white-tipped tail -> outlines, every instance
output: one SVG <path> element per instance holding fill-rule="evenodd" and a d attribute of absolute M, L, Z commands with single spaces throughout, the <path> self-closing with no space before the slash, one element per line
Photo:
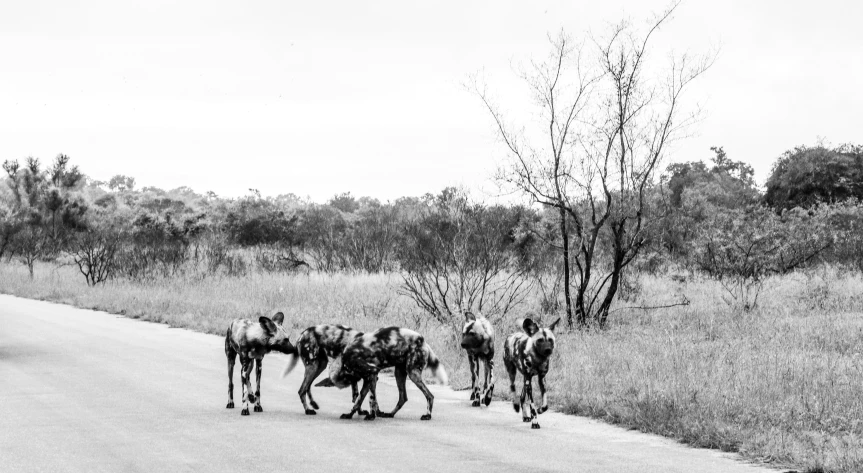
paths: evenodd
<path fill-rule="evenodd" d="M 438 380 L 442 385 L 448 385 L 448 376 L 442 364 L 439 364 L 433 371 L 433 372 Z"/>
<path fill-rule="evenodd" d="M 428 345 L 426 345 L 427 355 L 427 366 L 432 372 L 435 376 L 438 381 L 443 385 L 448 385 L 448 377 L 446 372 L 442 364 L 433 351 Z"/>
<path fill-rule="evenodd" d="M 281 378 L 285 377 L 294 369 L 297 364 L 299 356 L 292 354 L 288 356 L 288 362 L 281 374 Z"/>

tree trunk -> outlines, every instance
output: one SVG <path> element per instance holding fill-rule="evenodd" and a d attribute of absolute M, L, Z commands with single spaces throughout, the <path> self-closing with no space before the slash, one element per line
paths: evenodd
<path fill-rule="evenodd" d="M 570 290 L 570 269 L 569 265 L 570 261 L 569 254 L 569 241 L 566 223 L 566 215 L 565 211 L 562 207 L 559 208 L 560 220 L 560 228 L 562 240 L 563 269 L 564 273 L 564 289 L 567 326 L 572 329 L 573 325 Z"/>

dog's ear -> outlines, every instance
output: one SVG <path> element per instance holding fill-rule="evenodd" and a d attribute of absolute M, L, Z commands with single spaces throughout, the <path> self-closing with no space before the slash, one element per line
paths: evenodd
<path fill-rule="evenodd" d="M 476 315 L 469 311 L 465 311 L 464 313 L 466 321 L 470 322 L 471 321 L 475 321 L 476 319 Z"/>
<path fill-rule="evenodd" d="M 268 335 L 275 335 L 277 331 L 277 327 L 275 323 L 269 318 L 262 315 L 259 319 L 260 324 L 264 330 Z"/>
<path fill-rule="evenodd" d="M 557 320 L 550 325 L 547 328 L 553 332 L 560 321 L 562 319 L 558 318 Z"/>
<path fill-rule="evenodd" d="M 272 319 L 275 323 L 279 325 L 283 325 L 284 321 L 284 314 L 280 311 L 279 310 L 272 318 Z"/>
<path fill-rule="evenodd" d="M 329 377 L 327 377 L 320 382 L 314 385 L 317 387 L 335 387 L 335 385 Z"/>
<path fill-rule="evenodd" d="M 538 332 L 539 328 L 537 324 L 530 318 L 525 318 L 522 323 L 522 327 L 525 333 L 531 336 Z"/>

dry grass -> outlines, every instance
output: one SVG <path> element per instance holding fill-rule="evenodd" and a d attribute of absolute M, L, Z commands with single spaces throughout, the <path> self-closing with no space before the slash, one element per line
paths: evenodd
<path fill-rule="evenodd" d="M 549 380 L 552 401 L 558 409 L 672 437 L 693 445 L 740 452 L 749 458 L 816 471 L 856 472 L 863 470 L 863 279 L 826 270 L 815 276 L 794 275 L 772 281 L 752 314 L 735 312 L 722 303 L 720 289 L 709 281 L 678 282 L 647 276 L 640 278 L 640 298 L 647 304 L 666 302 L 683 293 L 694 302 L 690 306 L 649 312 L 623 310 L 615 313 L 608 331 L 560 334 Z M 241 279 L 173 280 L 147 286 L 115 281 L 102 287 L 86 288 L 82 277 L 68 268 L 38 267 L 33 283 L 21 267 L 0 266 L 0 292 L 93 308 L 220 335 L 233 317 L 250 317 L 282 310 L 295 329 L 323 322 L 341 322 L 363 330 L 394 324 L 415 328 L 425 335 L 447 366 L 458 389 L 468 383 L 467 365 L 450 330 L 426 319 L 410 301 L 396 295 L 397 276 L 338 275 L 254 276 Z M 497 392 L 506 395 L 508 384 L 502 363 L 498 363 Z M 511 319 L 498 328 L 498 346 L 515 325 Z"/>

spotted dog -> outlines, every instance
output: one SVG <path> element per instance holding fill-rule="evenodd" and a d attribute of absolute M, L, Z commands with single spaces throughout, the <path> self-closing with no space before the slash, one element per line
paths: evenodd
<path fill-rule="evenodd" d="M 234 408 L 233 395 L 233 372 L 236 359 L 238 354 L 241 365 L 241 379 L 243 387 L 243 409 L 240 415 L 249 415 L 248 402 L 255 403 L 254 412 L 263 412 L 260 402 L 260 389 L 262 369 L 262 358 L 271 351 L 276 351 L 287 354 L 294 354 L 295 348 L 289 340 L 288 335 L 282 325 L 284 321 L 284 316 L 283 312 L 277 312 L 272 318 L 261 316 L 258 322 L 247 319 L 236 319 L 232 321 L 227 331 L 225 342 L 225 352 L 227 357 L 228 371 L 228 385 L 229 401 L 226 408 Z M 257 391 L 252 395 L 250 378 L 252 367 L 256 360 Z"/>
<path fill-rule="evenodd" d="M 431 348 L 419 333 L 405 328 L 389 327 L 357 336 L 331 364 L 329 378 L 318 385 L 344 387 L 361 379 L 365 381 L 350 413 L 341 415 L 341 419 L 349 419 L 358 412 L 365 396 L 370 393 L 370 412 L 365 416 L 365 420 L 373 420 L 377 417 L 393 417 L 407 401 L 406 384 L 407 377 L 423 392 L 427 402 L 427 413 L 421 416 L 421 420 L 430 420 L 434 397 L 422 380 L 422 372 L 427 367 L 431 369 L 441 383 L 447 384 L 446 371 Z M 394 367 L 399 394 L 399 400 L 394 410 L 390 413 L 380 412 L 376 396 L 376 384 L 379 371 L 389 367 Z"/>
<path fill-rule="evenodd" d="M 555 341 L 553 332 L 560 320 L 560 318 L 546 328 L 540 328 L 531 318 L 525 318 L 522 324 L 523 331 L 512 334 L 507 338 L 504 349 L 504 363 L 510 379 L 510 389 L 513 396 L 513 406 L 516 413 L 521 409 L 524 422 L 532 422 L 531 429 L 540 429 L 537 415 L 545 412 L 548 408 L 544 379 L 549 369 L 549 359 L 553 352 Z M 532 384 L 532 379 L 535 374 L 537 377 L 541 395 L 542 404 L 538 411 L 534 407 Z M 522 374 L 524 381 L 520 402 L 515 401 L 515 380 L 517 371 Z M 530 415 L 529 417 L 525 400 L 529 399 Z"/>
<path fill-rule="evenodd" d="M 306 414 L 315 415 L 319 407 L 313 398 L 311 392 L 312 383 L 326 368 L 328 364 L 328 358 L 337 358 L 345 348 L 360 332 L 342 325 L 335 325 L 323 324 L 307 328 L 301 333 L 296 344 L 297 354 L 302 361 L 305 368 L 304 378 L 298 392 Z M 357 383 L 352 382 L 352 401 L 355 402 L 358 395 Z M 291 360 L 281 376 L 286 376 L 291 370 L 296 360 Z"/>
<path fill-rule="evenodd" d="M 494 363 L 494 330 L 490 322 L 481 315 L 478 319 L 472 312 L 465 312 L 466 322 L 462 331 L 461 346 L 467 351 L 471 375 L 471 397 L 473 407 L 479 407 L 483 402 L 487 407 L 491 401 L 494 388 L 494 379 L 493 375 Z M 484 368 L 483 387 L 481 392 L 477 381 L 481 364 Z"/>

